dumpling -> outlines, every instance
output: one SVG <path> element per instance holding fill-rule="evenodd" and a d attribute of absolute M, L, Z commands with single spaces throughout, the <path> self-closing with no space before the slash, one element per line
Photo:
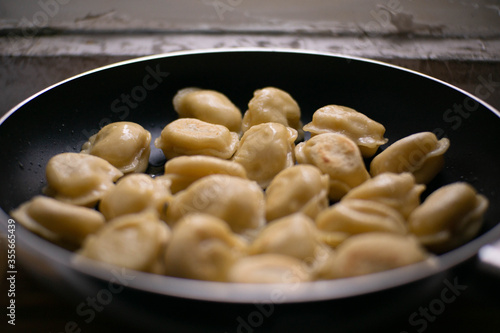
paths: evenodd
<path fill-rule="evenodd" d="M 266 188 L 274 177 L 281 171 L 295 164 L 294 153 L 295 146 L 294 142 L 297 137 L 297 131 L 291 128 L 278 123 L 273 122 L 256 125 L 249 129 L 241 138 L 240 145 L 233 158 L 233 161 L 239 163 L 245 168 L 248 178 L 257 182 L 262 188 Z"/>
<path fill-rule="evenodd" d="M 236 283 L 274 283 L 279 284 L 284 283 L 293 284 L 310 281 L 312 277 L 310 271 L 303 262 L 296 258 L 284 255 L 272 253 L 265 253 L 265 254 L 243 257 L 237 261 L 230 269 L 228 273 L 228 281 Z"/>
<path fill-rule="evenodd" d="M 315 221 L 318 229 L 322 232 L 321 237 L 324 242 L 332 247 L 336 247 L 339 243 L 331 242 L 331 238 L 343 241 L 352 235 L 371 232 L 386 232 L 403 235 L 407 233 L 407 229 L 405 220 L 401 214 L 394 209 L 376 201 L 353 199 L 346 200 L 344 199 L 339 202 L 322 211 L 317 217 Z"/>
<path fill-rule="evenodd" d="M 479 231 L 483 223 L 484 216 L 489 204 L 488 198 L 478 193 L 470 184 L 463 182 L 456 182 L 442 187 L 430 194 L 422 204 L 413 211 L 408 220 L 409 231 L 418 237 L 419 241 L 429 249 L 435 252 L 444 252 L 461 245 L 473 238 Z"/>
<path fill-rule="evenodd" d="M 117 122 L 106 125 L 98 133 L 90 137 L 88 141 L 82 146 L 82 152 L 103 158 L 124 173 L 139 172 L 145 172 L 148 166 L 150 151 L 151 134 L 140 125 L 132 122 Z"/>
<path fill-rule="evenodd" d="M 61 243 L 65 242 L 75 245 L 80 245 L 87 236 L 98 231 L 105 223 L 105 219 L 102 214 L 93 209 L 85 207 L 77 206 L 59 201 L 55 199 L 43 196 L 36 196 L 30 200 L 24 203 L 11 212 L 12 217 L 18 222 L 28 229 L 51 241 Z"/>
<path fill-rule="evenodd" d="M 238 146 L 239 140 L 238 134 L 234 132 L 230 132 L 228 128 L 224 126 L 213 124 L 192 118 L 182 118 L 174 121 L 165 126 L 161 133 L 160 137 L 155 140 L 155 147 L 161 149 L 168 160 L 169 159 L 183 155 L 205 155 L 228 159 L 232 157 Z"/>
<path fill-rule="evenodd" d="M 325 174 L 329 175 L 330 184 L 329 191 L 329 197 L 333 200 L 339 200 L 349 191 L 353 188 L 361 184 L 371 177 L 365 167 L 364 162 L 358 147 L 353 141 L 344 135 L 337 133 L 326 133 L 317 135 L 306 141 L 297 144 L 295 151 L 297 162 L 303 164 L 311 164 L 319 168 Z"/>
<path fill-rule="evenodd" d="M 362 113 L 348 107 L 337 105 L 328 105 L 319 109 L 314 112 L 312 121 L 303 127 L 304 131 L 310 132 L 312 136 L 323 133 L 328 133 L 332 132 L 346 135 L 358 145 L 363 157 L 370 157 L 374 155 L 379 146 L 387 143 L 388 139 L 384 138 L 385 128 L 383 125 L 371 119 Z"/>
<path fill-rule="evenodd" d="M 302 124 L 300 119 L 301 115 L 300 107 L 290 94 L 280 89 L 273 87 L 266 87 L 266 88 L 255 90 L 253 97 L 248 104 L 248 109 L 243 116 L 242 127 L 242 131 L 245 132 L 253 126 L 264 123 L 269 122 L 279 123 L 285 126 L 290 127 L 296 130 L 301 138 L 302 136 Z"/>
<path fill-rule="evenodd" d="M 252 255 L 264 253 L 274 253 L 286 255 L 299 259 L 307 263 L 313 262 L 317 252 L 322 244 L 318 237 L 317 230 L 313 220 L 301 213 L 297 213 L 273 221 L 267 224 L 258 234 L 249 247 L 249 254 Z"/>
<path fill-rule="evenodd" d="M 420 205 L 420 196 L 425 189 L 425 185 L 415 183 L 415 177 L 410 173 L 406 172 L 401 174 L 389 173 L 382 173 L 366 181 L 362 184 L 354 188 L 345 195 L 342 200 L 357 199 L 376 201 L 384 204 L 397 210 L 406 219 L 414 209 Z"/>
<path fill-rule="evenodd" d="M 205 176 L 213 174 L 226 174 L 246 179 L 247 177 L 245 168 L 241 165 L 233 161 L 225 160 L 211 156 L 196 155 L 192 156 L 179 156 L 167 161 L 164 167 L 164 177 L 171 180 L 171 190 L 174 194 L 186 188 L 195 181 Z"/>
<path fill-rule="evenodd" d="M 167 210 L 167 222 L 172 225 L 184 216 L 190 213 L 197 212 L 208 214 L 215 216 L 225 221 L 229 226 L 233 232 L 241 233 L 261 227 L 265 222 L 265 203 L 263 191 L 255 182 L 245 179 L 228 175 L 217 174 L 204 177 L 195 182 L 185 190 L 176 194 L 170 203 Z"/>
<path fill-rule="evenodd" d="M 144 174 L 130 174 L 120 179 L 112 189 L 103 196 L 99 204 L 99 209 L 104 216 L 109 220 L 122 215 L 141 212 L 147 209 L 152 208 L 156 210 L 160 216 L 165 214 L 166 208 L 172 197 L 170 190 L 170 181 L 161 177 L 152 178 L 151 176 Z"/>
<path fill-rule="evenodd" d="M 227 224 L 218 218 L 210 215 L 195 213 L 186 216 L 179 221 L 172 230 L 172 236 L 165 254 L 166 274 L 171 276 L 201 280 L 218 281 L 226 281 L 228 272 L 230 268 L 238 258 L 245 254 L 246 248 L 246 243 L 240 238 L 231 232 Z"/>
<path fill-rule="evenodd" d="M 385 271 L 423 261 L 429 257 L 428 253 L 425 250 L 414 237 L 389 233 L 384 233 L 373 232 L 353 236 L 348 239 L 337 248 L 334 263 L 337 278 L 342 278 L 356 276 Z"/>
<path fill-rule="evenodd" d="M 239 132 L 241 128 L 242 114 L 238 107 L 233 104 L 227 96 L 217 91 L 192 87 L 179 90 L 173 98 L 173 105 L 175 110 L 181 118 L 195 118 L 209 123 L 223 125 L 233 132 Z"/>
<path fill-rule="evenodd" d="M 93 155 L 74 153 L 62 153 L 52 157 L 48 162 L 46 168 L 46 178 L 48 184 L 43 193 L 65 202 L 83 206 L 94 207 L 101 197 L 114 186 L 114 182 L 124 174 L 104 159 Z"/>
<path fill-rule="evenodd" d="M 322 210 L 328 207 L 329 176 L 324 174 L 316 166 L 305 164 L 299 164 L 285 169 L 276 175 L 267 188 L 265 193 L 266 201 L 266 219 L 269 221 L 292 214 L 296 212 L 301 212 L 313 219 Z"/>
<path fill-rule="evenodd" d="M 96 233 L 87 237 L 79 253 L 85 257 L 109 264 L 134 270 L 150 272 L 155 270 L 169 240 L 171 235 L 170 229 L 164 222 L 159 219 L 155 210 L 147 210 L 139 213 L 123 215 L 109 221 Z"/>
<path fill-rule="evenodd" d="M 370 174 L 373 176 L 386 172 L 398 173 L 407 172 L 411 172 L 415 177 L 416 182 L 420 184 L 427 184 L 440 172 L 444 165 L 444 155 L 450 145 L 449 139 L 445 138 L 438 140 L 435 134 L 431 132 L 420 132 L 401 139 L 392 144 L 379 154 L 375 156 L 370 165 Z"/>

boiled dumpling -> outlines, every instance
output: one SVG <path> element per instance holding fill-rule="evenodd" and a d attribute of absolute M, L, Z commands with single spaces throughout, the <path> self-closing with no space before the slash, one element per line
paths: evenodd
<path fill-rule="evenodd" d="M 195 181 L 205 176 L 213 174 L 225 174 L 247 179 L 246 172 L 243 166 L 233 161 L 225 160 L 210 156 L 194 155 L 196 156 L 179 156 L 167 161 L 164 167 L 164 175 L 163 177 L 171 180 L 171 190 L 173 194 L 185 189 Z"/>
<path fill-rule="evenodd" d="M 482 225 L 485 213 L 488 207 L 489 201 L 485 196 L 478 194 L 474 188 L 469 184 L 464 182 L 457 182 L 442 187 L 430 194 L 422 204 L 413 211 L 408 220 L 409 231 L 418 237 L 419 241 L 425 246 L 435 252 L 444 252 L 459 246 L 473 238 L 478 232 Z"/>
<path fill-rule="evenodd" d="M 351 139 L 344 135 L 336 133 L 323 133 L 315 136 L 305 142 L 302 142 L 297 145 L 295 151 L 297 162 L 303 164 L 311 164 L 317 167 L 324 173 L 328 175 L 330 180 L 329 195 L 330 199 L 335 200 L 339 200 L 348 192 L 353 188 L 361 184 L 371 177 L 365 167 L 364 162 L 358 147 Z"/>
<path fill-rule="evenodd" d="M 265 88 L 256 90 L 253 97 L 248 104 L 248 109 L 243 116 L 242 131 L 245 132 L 253 126 L 264 123 L 269 122 L 279 123 L 283 125 L 297 130 L 300 137 L 302 137 L 302 124 L 300 119 L 301 115 L 300 107 L 290 94 L 280 89 L 273 87 L 267 87 Z"/>
<path fill-rule="evenodd" d="M 389 173 L 383 173 L 372 178 L 350 191 L 344 196 L 342 200 L 355 199 L 359 199 L 375 201 L 382 203 L 400 212 L 404 218 L 407 218 L 414 209 L 420 205 L 420 196 L 425 189 L 425 185 L 415 183 L 415 177 L 410 173 L 406 172 L 401 174 Z"/>
<path fill-rule="evenodd" d="M 83 146 L 81 152 L 97 156 L 103 158 L 124 173 L 137 172 L 145 172 L 148 166 L 150 151 L 151 134 L 140 125 L 132 122 L 117 122 L 109 124 L 104 127 L 96 134 L 90 137 L 88 141 Z"/>
<path fill-rule="evenodd" d="M 231 102 L 227 96 L 217 91 L 191 87 L 179 90 L 173 98 L 173 105 L 175 110 L 181 118 L 194 118 L 214 124 L 218 124 L 227 127 L 230 131 L 238 133 L 241 129 L 242 115 L 241 111 Z"/>
<path fill-rule="evenodd" d="M 26 228 L 54 242 L 67 242 L 76 245 L 80 245 L 87 236 L 98 231 L 105 223 L 105 219 L 103 215 L 95 210 L 90 208 L 78 206 L 62 202 L 55 199 L 43 196 L 37 196 L 24 203 L 12 212 L 11 215 Z"/>
<path fill-rule="evenodd" d="M 274 177 L 281 171 L 295 164 L 294 153 L 295 146 L 294 142 L 297 137 L 297 131 L 291 128 L 278 123 L 264 123 L 251 127 L 241 138 L 240 145 L 233 158 L 234 161 L 240 164 L 245 168 L 248 178 L 257 182 L 262 188 L 266 188 Z"/>
<path fill-rule="evenodd" d="M 171 235 L 170 229 L 164 222 L 159 219 L 155 210 L 147 210 L 140 213 L 123 215 L 109 221 L 95 234 L 88 236 L 80 250 L 80 254 L 86 257 L 108 264 L 135 270 L 151 272 L 155 270 L 169 240 Z"/>
<path fill-rule="evenodd" d="M 374 158 L 370 165 L 370 174 L 373 176 L 386 172 L 398 173 L 407 172 L 411 172 L 415 177 L 416 182 L 422 184 L 426 184 L 431 181 L 444 166 L 444 155 L 450 145 L 449 139 L 443 138 L 439 140 L 433 132 L 422 132 L 408 136 L 397 141 L 392 144 Z"/>
<path fill-rule="evenodd" d="M 170 181 L 161 177 L 152 178 L 151 176 L 144 174 L 130 174 L 120 179 L 115 186 L 103 196 L 98 208 L 108 220 L 122 215 L 141 212 L 149 208 L 155 209 L 160 216 L 165 214 L 166 208 L 172 197 L 170 190 Z"/>
<path fill-rule="evenodd" d="M 379 202 L 368 200 L 351 199 L 347 200 L 343 199 L 341 201 L 322 211 L 317 217 L 315 221 L 318 228 L 322 232 L 321 237 L 324 242 L 333 247 L 335 247 L 343 241 L 352 235 L 371 232 L 388 232 L 398 234 L 407 234 L 407 229 L 405 219 L 398 211 Z"/>
<path fill-rule="evenodd" d="M 114 182 L 124 174 L 104 159 L 93 155 L 74 153 L 61 153 L 51 158 L 48 162 L 46 168 L 46 177 L 48 185 L 44 190 L 45 194 L 62 201 L 78 205 L 92 207 L 102 198 L 102 196 L 114 186 Z"/>
<path fill-rule="evenodd" d="M 385 271 L 423 261 L 429 257 L 428 253 L 420 245 L 415 237 L 390 233 L 373 232 L 352 236 L 337 248 L 334 263 L 334 269 L 338 278 L 342 278 L 356 276 Z"/>
<path fill-rule="evenodd" d="M 286 216 L 268 223 L 259 233 L 250 245 L 249 252 L 250 255 L 265 253 L 276 253 L 286 255 L 308 262 L 312 262 L 316 256 L 316 253 L 321 246 L 316 227 L 313 220 L 301 213 L 298 213 Z"/>
<path fill-rule="evenodd" d="M 245 254 L 246 247 L 246 243 L 240 238 L 231 232 L 227 224 L 219 218 L 205 214 L 194 213 L 186 216 L 179 221 L 172 230 L 172 236 L 168 247 L 165 253 L 166 274 L 171 276 L 201 280 L 218 281 L 226 281 L 228 272 L 230 268 L 238 258 Z"/>
<path fill-rule="evenodd" d="M 155 146 L 163 151 L 164 155 L 169 159 L 183 155 L 205 155 L 228 159 L 232 157 L 238 146 L 239 140 L 238 134 L 234 132 L 230 132 L 228 128 L 224 126 L 213 124 L 192 118 L 182 118 L 169 123 L 162 131 L 160 137 L 155 140 Z"/>
<path fill-rule="evenodd" d="M 215 216 L 225 221 L 234 232 L 241 233 L 261 227 L 265 221 L 265 204 L 263 191 L 255 182 L 245 179 L 228 175 L 217 174 L 204 177 L 195 182 L 185 190 L 178 193 L 174 196 L 167 210 L 167 222 L 173 226 L 180 218 L 190 213 L 199 212 Z"/>
<path fill-rule="evenodd" d="M 359 147 L 363 157 L 370 157 L 374 155 L 379 146 L 385 144 L 388 140 L 384 138 L 385 129 L 383 125 L 371 119 L 365 115 L 351 108 L 338 105 L 327 105 L 314 112 L 312 121 L 303 127 L 304 131 L 310 132 L 313 136 L 318 134 L 331 132 L 344 134 L 354 141 Z"/>
<path fill-rule="evenodd" d="M 266 219 L 269 221 L 297 212 L 301 212 L 314 219 L 319 212 L 328 206 L 329 176 L 324 174 L 315 166 L 306 164 L 299 164 L 285 169 L 276 175 L 266 190 Z"/>

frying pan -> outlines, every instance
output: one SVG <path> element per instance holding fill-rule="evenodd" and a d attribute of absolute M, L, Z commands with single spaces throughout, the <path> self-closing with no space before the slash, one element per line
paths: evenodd
<path fill-rule="evenodd" d="M 16 251 L 18 261 L 48 286 L 81 301 L 70 321 L 83 330 L 104 307 L 106 315 L 126 323 L 140 325 L 142 330 L 225 332 L 283 331 L 353 331 L 374 330 L 399 313 L 408 314 L 437 290 L 443 290 L 443 281 L 453 282 L 452 269 L 476 257 L 479 249 L 500 238 L 499 176 L 500 154 L 500 113 L 481 100 L 449 84 L 416 72 L 372 60 L 306 51 L 257 49 L 222 49 L 173 53 L 140 58 L 111 65 L 82 74 L 50 87 L 19 104 L 0 120 L 0 183 L 1 231 L 7 235 L 8 212 L 40 192 L 45 185 L 44 168 L 49 158 L 56 154 L 69 151 L 78 152 L 83 142 L 109 122 L 125 120 L 140 123 L 157 138 L 165 125 L 176 118 L 171 101 L 178 90 L 189 85 L 223 91 L 243 112 L 255 89 L 267 86 L 278 87 L 290 93 L 300 105 L 304 123 L 309 122 L 315 110 L 329 103 L 352 107 L 384 125 L 389 144 L 405 136 L 422 131 L 433 131 L 439 137 L 447 136 L 451 142 L 444 169 L 427 188 L 424 196 L 440 186 L 456 181 L 467 181 L 491 200 L 484 225 L 477 237 L 463 246 L 425 262 L 389 271 L 353 278 L 319 282 L 264 285 L 219 283 L 188 280 L 103 267 L 92 261 L 74 262 L 72 253 L 37 236 L 16 224 Z M 165 161 L 161 151 L 153 147 L 148 172 L 159 173 Z M 102 307 L 99 311 L 84 302 L 89 297 L 97 299 Z"/>

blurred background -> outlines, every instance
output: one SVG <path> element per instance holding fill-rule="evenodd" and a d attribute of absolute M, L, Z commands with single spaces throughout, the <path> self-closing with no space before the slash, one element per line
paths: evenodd
<path fill-rule="evenodd" d="M 370 58 L 406 67 L 438 78 L 462 88 L 500 109 L 500 0 L 273 0 L 65 0 L 0 0 L 0 116 L 28 97 L 52 84 L 82 72 L 119 61 L 137 57 L 182 50 L 217 48 L 252 47 L 301 49 Z M 21 272 L 17 276 L 18 332 L 59 331 L 74 313 L 74 306 L 49 293 Z M 487 297 L 495 280 L 485 280 L 480 285 L 465 265 L 457 275 L 471 288 L 439 318 L 427 332 L 444 332 L 451 322 L 462 326 L 464 332 L 480 329 L 477 323 L 493 322 L 500 311 L 498 301 Z M 108 331 L 114 327 L 101 316 L 87 327 L 88 331 L 98 332 Z M 0 306 L 4 306 L 6 282 L 1 280 Z"/>
<path fill-rule="evenodd" d="M 181 50 L 234 47 L 255 47 L 304 49 L 372 58 L 411 68 L 432 75 L 461 87 L 475 94 L 484 80 L 496 83 L 485 100 L 499 108 L 500 104 L 499 93 L 500 81 L 498 65 L 500 58 L 500 0 L 334 0 L 273 0 L 123 0 L 19 0 L 13 1 L 1 0 L 0 8 L 0 112 L 4 113 L 23 99 L 51 84 L 83 71 L 121 60 L 141 56 Z"/>

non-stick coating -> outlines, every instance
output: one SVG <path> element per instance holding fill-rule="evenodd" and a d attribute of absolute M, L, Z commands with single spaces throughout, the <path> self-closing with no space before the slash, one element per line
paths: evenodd
<path fill-rule="evenodd" d="M 78 151 L 83 143 L 101 127 L 110 122 L 126 120 L 139 123 L 152 132 L 153 138 L 157 137 L 164 126 L 176 117 L 172 104 L 172 97 L 179 89 L 192 86 L 222 91 L 244 112 L 254 90 L 268 86 L 278 87 L 290 93 L 301 107 L 304 123 L 310 122 L 313 111 L 327 104 L 338 104 L 352 107 L 385 125 L 389 144 L 405 136 L 422 131 L 433 131 L 440 137 L 447 136 L 452 144 L 446 155 L 446 167 L 428 187 L 427 193 L 438 186 L 456 181 L 467 181 L 489 198 L 491 203 L 481 235 L 486 234 L 500 222 L 499 194 L 500 180 L 497 169 L 500 164 L 500 118 L 495 110 L 466 93 L 444 83 L 411 71 L 367 60 L 307 52 L 251 50 L 225 50 L 204 52 L 190 52 L 145 58 L 91 72 L 50 88 L 34 98 L 23 103 L 0 124 L 0 181 L 2 188 L 0 195 L 0 207 L 7 212 L 39 193 L 45 185 L 44 169 L 49 157 L 67 151 Z M 153 147 L 150 171 L 160 171 L 164 161 L 161 151 Z M 462 261 L 472 256 L 480 244 L 471 250 L 452 251 L 453 263 Z M 59 255 L 58 250 L 47 244 L 53 258 Z M 60 252 L 62 257 L 68 257 L 68 252 Z"/>

